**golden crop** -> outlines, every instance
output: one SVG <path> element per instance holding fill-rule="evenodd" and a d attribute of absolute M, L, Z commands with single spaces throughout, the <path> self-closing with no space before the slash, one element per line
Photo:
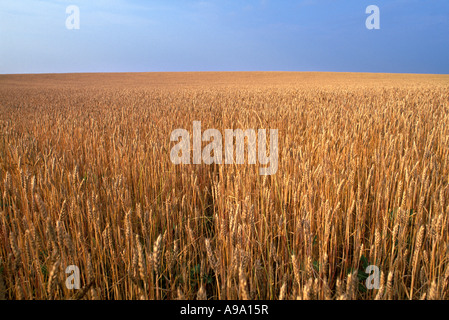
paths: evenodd
<path fill-rule="evenodd" d="M 447 299 L 449 295 L 449 76 L 431 75 L 343 74 L 321 73 L 151 73 L 147 74 L 0 75 L 0 298 L 13 299 L 383 299 Z M 279 169 L 274 176 L 260 176 L 257 166 L 248 164 L 218 165 L 175 165 L 170 162 L 170 133 L 178 127 L 190 130 L 194 120 L 202 121 L 204 128 L 279 129 Z M 81 269 L 81 290 L 68 290 L 65 285 L 65 268 L 74 264 Z M 365 288 L 367 265 L 377 266 L 381 272 L 380 289 Z"/>

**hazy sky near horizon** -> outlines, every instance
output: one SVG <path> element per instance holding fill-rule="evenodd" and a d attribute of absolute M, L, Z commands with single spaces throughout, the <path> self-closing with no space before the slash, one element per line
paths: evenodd
<path fill-rule="evenodd" d="M 200 1 L 180 0 L 149 0 L 0 0 L 0 73 L 131 72 L 164 71 L 309 71 L 419 73 L 449 73 L 449 0 L 298 0 L 294 1 L 254 0 L 204 0 Z M 368 15 L 365 11 L 368 5 L 377 5 L 380 10 L 380 30 L 368 30 L 365 25 Z M 80 8 L 80 29 L 66 29 L 66 7 L 74 4 Z"/>

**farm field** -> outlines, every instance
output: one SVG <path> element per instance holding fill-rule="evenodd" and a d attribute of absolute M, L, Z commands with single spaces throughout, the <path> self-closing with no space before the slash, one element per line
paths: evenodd
<path fill-rule="evenodd" d="M 449 75 L 435 75 L 289 72 L 202 72 L 196 73 L 147 73 L 0 75 L 0 299 L 256 299 L 370 299 L 449 299 Z M 259 175 L 259 164 L 173 164 L 169 152 L 175 144 L 170 138 L 173 130 L 181 128 L 191 132 L 193 121 L 201 121 L 202 129 L 278 129 L 278 168 L 274 175 Z M 76 265 L 80 272 L 80 289 L 67 289 L 65 269 Z M 366 285 L 369 279 L 379 280 L 375 289 Z M 370 278 L 373 267 L 379 271 L 379 278 Z"/>

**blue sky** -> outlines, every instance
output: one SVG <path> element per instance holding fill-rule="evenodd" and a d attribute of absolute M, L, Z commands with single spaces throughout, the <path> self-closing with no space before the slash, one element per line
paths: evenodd
<path fill-rule="evenodd" d="M 297 0 L 293 1 L 255 0 L 151 1 L 135 0 L 0 0 L 0 73 L 131 72 L 162 71 L 309 71 L 419 73 L 449 73 L 449 0 Z M 380 30 L 369 30 L 365 27 L 366 9 L 370 4 L 380 7 Z M 80 8 L 80 30 L 66 29 L 66 8 L 71 4 Z"/>

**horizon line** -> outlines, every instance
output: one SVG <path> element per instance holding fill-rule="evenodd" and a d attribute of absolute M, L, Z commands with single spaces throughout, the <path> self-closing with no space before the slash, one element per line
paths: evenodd
<path fill-rule="evenodd" d="M 204 71 L 98 71 L 76 72 L 50 72 L 20 73 L 0 73 L 0 76 L 21 75 L 68 75 L 91 74 L 130 74 L 161 73 L 333 73 L 366 74 L 381 74 L 404 75 L 449 75 L 449 73 L 434 73 L 400 72 L 376 72 L 354 71 L 309 71 L 287 70 L 249 70 L 251 71 L 243 70 L 227 70 L 223 71 L 211 70 Z"/>

